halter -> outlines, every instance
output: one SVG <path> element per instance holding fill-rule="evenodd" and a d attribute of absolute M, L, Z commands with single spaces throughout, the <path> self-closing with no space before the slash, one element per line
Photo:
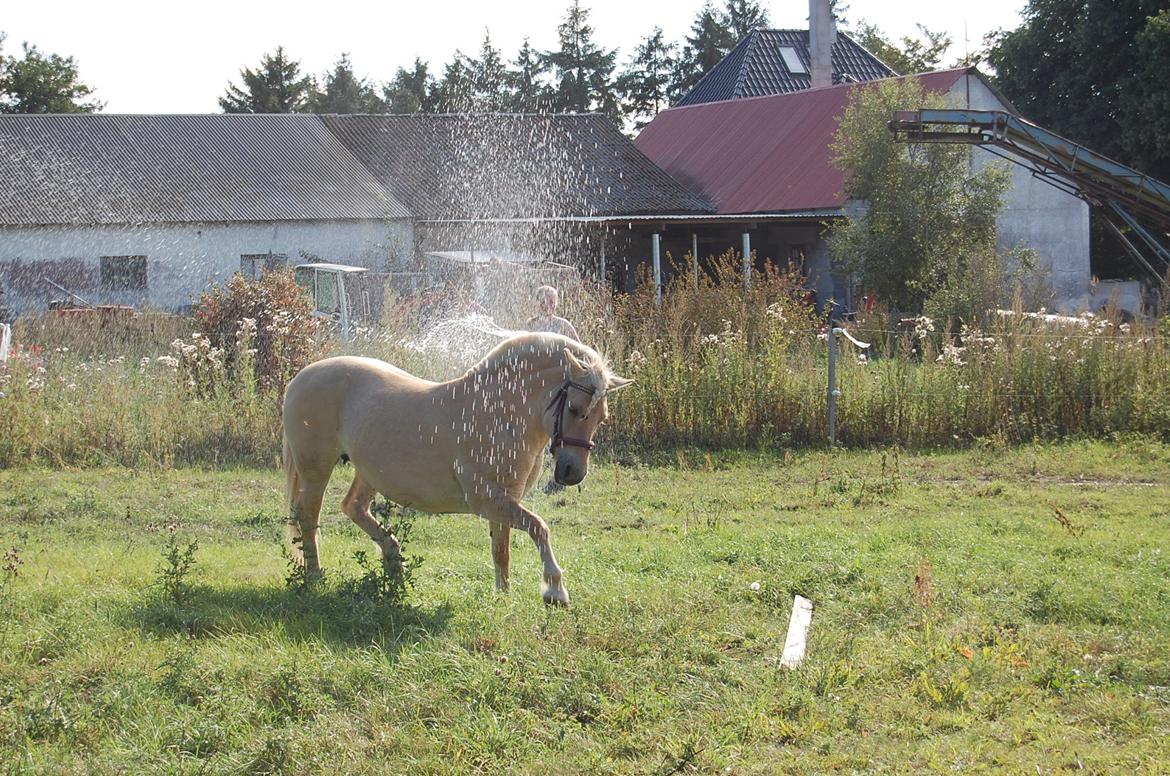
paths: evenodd
<path fill-rule="evenodd" d="M 594 389 L 568 379 L 559 389 L 546 409 L 546 412 L 555 406 L 554 432 L 550 441 L 549 452 L 553 455 L 559 447 L 568 446 L 577 446 L 591 451 L 596 446 L 594 441 L 564 436 L 562 431 L 564 410 L 566 405 L 569 388 L 575 388 L 591 396 L 595 394 Z"/>

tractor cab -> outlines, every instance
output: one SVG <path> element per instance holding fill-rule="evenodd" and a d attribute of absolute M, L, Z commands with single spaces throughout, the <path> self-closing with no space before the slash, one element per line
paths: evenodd
<path fill-rule="evenodd" d="M 314 304 L 314 317 L 331 321 L 342 338 L 349 339 L 354 336 L 357 325 L 369 323 L 371 315 L 371 296 L 366 268 L 332 263 L 310 263 L 296 266 L 294 270 L 295 282 L 308 292 Z"/>

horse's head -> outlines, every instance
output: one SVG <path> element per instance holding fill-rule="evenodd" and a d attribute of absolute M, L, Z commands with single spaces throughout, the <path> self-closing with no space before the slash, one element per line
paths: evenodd
<path fill-rule="evenodd" d="M 610 372 L 600 356 L 583 360 L 566 347 L 563 352 L 566 360 L 566 378 L 553 396 L 545 414 L 551 438 L 550 449 L 555 458 L 554 479 L 562 485 L 576 485 L 587 476 L 590 453 L 594 446 L 593 436 L 608 415 L 607 396 L 634 382 Z"/>

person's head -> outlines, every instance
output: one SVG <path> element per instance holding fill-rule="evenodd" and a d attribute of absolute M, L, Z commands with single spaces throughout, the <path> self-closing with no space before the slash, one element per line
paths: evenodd
<path fill-rule="evenodd" d="M 536 289 L 536 298 L 541 314 L 546 315 L 554 315 L 558 306 L 559 296 L 557 291 L 553 286 L 543 285 Z"/>

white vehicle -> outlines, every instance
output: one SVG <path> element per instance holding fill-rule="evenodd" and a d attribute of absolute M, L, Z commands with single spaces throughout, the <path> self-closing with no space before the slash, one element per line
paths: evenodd
<path fill-rule="evenodd" d="M 331 321 L 343 339 L 352 339 L 359 324 L 368 324 L 371 317 L 371 297 L 367 268 L 331 263 L 310 263 L 296 266 L 294 270 L 295 282 L 309 292 L 314 304 L 314 317 Z"/>

